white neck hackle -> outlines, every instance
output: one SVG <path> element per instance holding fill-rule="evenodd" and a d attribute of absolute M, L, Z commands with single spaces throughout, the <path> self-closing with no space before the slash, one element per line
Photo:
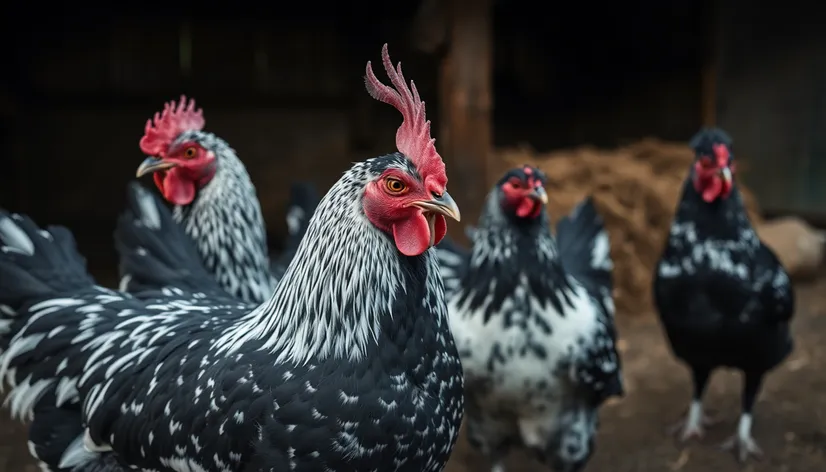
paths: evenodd
<path fill-rule="evenodd" d="M 376 176 L 369 171 L 370 160 L 356 165 L 339 180 L 321 200 L 294 258 L 271 298 L 225 332 L 215 343 L 219 352 L 232 353 L 248 341 L 263 340 L 262 349 L 277 355 L 276 362 L 289 361 L 300 364 L 331 357 L 354 360 L 363 358 L 369 344 L 378 341 L 382 317 L 392 316 L 394 300 L 400 290 L 404 290 L 404 279 L 399 252 L 388 237 L 370 223 L 362 211 L 363 186 Z M 431 280 L 440 277 L 434 256 L 428 251 L 420 257 L 427 258 L 427 289 L 437 289 L 442 285 Z"/>
<path fill-rule="evenodd" d="M 215 175 L 198 193 L 196 200 L 187 207 L 175 207 L 173 218 L 183 226 L 186 233 L 194 240 L 207 268 L 225 290 L 247 302 L 258 302 L 268 299 L 275 286 L 275 280 L 271 273 L 265 224 L 255 188 L 245 167 L 231 147 L 224 141 L 209 132 L 187 132 L 178 137 L 176 141 L 194 141 L 216 154 L 217 166 Z"/>

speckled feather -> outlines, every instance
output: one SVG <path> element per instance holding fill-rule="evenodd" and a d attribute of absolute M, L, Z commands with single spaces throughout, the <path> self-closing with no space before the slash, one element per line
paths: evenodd
<path fill-rule="evenodd" d="M 270 300 L 256 308 L 221 296 L 172 289 L 133 296 L 92 285 L 68 231 L 52 228 L 46 233 L 25 220 L 0 217 L 3 246 L 0 256 L 0 282 L 28 273 L 29 283 L 0 289 L 7 329 L 0 358 L 0 376 L 13 387 L 8 395 L 14 415 L 25 417 L 51 399 L 57 406 L 82 409 L 86 445 L 98 453 L 111 450 L 121 463 L 146 471 L 233 471 L 237 470 L 358 471 L 378 470 L 441 471 L 454 445 L 463 416 L 462 369 L 448 326 L 442 281 L 432 250 L 416 257 L 401 257 L 389 237 L 372 226 L 362 214 L 359 195 L 367 181 L 389 166 L 412 168 L 405 156 L 393 154 L 354 165 L 321 201 L 295 258 Z M 23 228 L 29 244 L 8 224 L 12 220 Z"/>
<path fill-rule="evenodd" d="M 517 221 L 502 212 L 498 185 L 488 196 L 479 225 L 472 232 L 473 249 L 469 252 L 449 242 L 441 244 L 438 252 L 447 290 L 451 325 L 462 360 L 466 378 L 468 432 L 472 443 L 497 462 L 512 445 L 525 444 L 546 460 L 562 468 L 579 466 L 590 454 L 592 438 L 597 426 L 597 408 L 607 396 L 622 394 L 619 357 L 616 350 L 611 293 L 611 263 L 606 233 L 591 201 L 583 202 L 559 227 L 559 231 L 572 233 L 561 248 L 550 233 L 546 212 L 533 221 Z"/>
<path fill-rule="evenodd" d="M 202 131 L 186 131 L 176 138 L 175 143 L 195 142 L 216 154 L 217 166 L 214 177 L 200 189 L 194 201 L 188 206 L 176 206 L 173 215 L 195 242 L 204 264 L 228 293 L 247 302 L 258 303 L 265 301 L 272 293 L 277 281 L 271 271 L 264 222 L 256 191 L 244 166 L 234 151 L 225 141 L 210 133 Z"/>

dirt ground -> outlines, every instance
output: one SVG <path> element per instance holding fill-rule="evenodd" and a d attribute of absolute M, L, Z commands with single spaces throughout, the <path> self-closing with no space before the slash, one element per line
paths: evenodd
<path fill-rule="evenodd" d="M 826 346 L 826 277 L 817 282 L 798 286 L 798 310 L 795 323 L 797 346 L 791 358 L 768 378 L 757 406 L 754 436 L 765 452 L 763 461 L 739 465 L 730 454 L 717 450 L 716 444 L 734 431 L 739 413 L 740 379 L 735 373 L 718 372 L 713 379 L 707 395 L 707 409 L 722 422 L 709 429 L 707 439 L 681 448 L 663 431 L 685 411 L 690 394 L 688 371 L 672 359 L 654 318 L 649 316 L 621 322 L 622 350 L 628 394 L 624 400 L 604 406 L 596 453 L 585 472 L 723 472 L 736 471 L 759 472 L 826 472 Z M 33 472 L 37 470 L 28 459 L 24 429 L 4 418 L 0 423 L 0 472 Z M 454 453 L 447 472 L 486 472 L 488 465 L 461 442 Z M 521 472 L 543 470 L 534 463 L 514 454 L 509 463 L 509 472 Z"/>

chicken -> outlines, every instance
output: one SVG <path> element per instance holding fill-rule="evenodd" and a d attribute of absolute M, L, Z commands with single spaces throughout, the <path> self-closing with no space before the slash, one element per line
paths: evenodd
<path fill-rule="evenodd" d="M 590 197 L 558 223 L 557 242 L 551 234 L 546 210 L 545 175 L 537 168 L 526 166 L 508 171 L 489 193 L 478 226 L 472 230 L 472 250 L 468 252 L 445 240 L 437 247 L 445 282 L 451 326 L 465 371 L 467 432 L 470 443 L 493 461 L 493 471 L 504 471 L 503 460 L 511 446 L 524 446 L 533 451 L 541 461 L 559 471 L 580 471 L 592 453 L 600 405 L 609 397 L 623 394 L 620 361 L 616 348 L 609 239 Z"/>
<path fill-rule="evenodd" d="M 394 70 L 385 45 L 381 57 L 395 89 L 379 83 L 368 61 L 366 87 L 372 96 L 399 109 L 404 117 L 397 134 L 398 152 L 354 164 L 320 201 L 295 256 L 269 300 L 254 307 L 219 294 L 191 292 L 177 288 L 134 296 L 96 286 L 76 249 L 70 231 L 59 227 L 40 229 L 27 217 L 0 212 L 0 299 L 3 334 L 0 338 L 0 376 L 12 387 L 9 396 L 13 414 L 27 416 L 45 407 L 68 413 L 65 422 L 81 426 L 81 432 L 50 467 L 63 469 L 113 457 L 124 467 L 160 471 L 385 471 L 442 471 L 456 441 L 463 414 L 463 375 L 449 327 L 440 270 L 432 246 L 445 237 L 447 216 L 459 220 L 458 209 L 446 190 L 445 166 L 436 150 L 416 87 L 406 85 L 400 67 Z"/>
<path fill-rule="evenodd" d="M 664 251 L 656 267 L 653 288 L 654 298 L 661 322 L 675 356 L 690 367 L 693 381 L 693 397 L 686 419 L 674 428 L 682 440 L 702 436 L 709 420 L 704 416 L 702 398 L 710 375 L 718 366 L 743 370 L 745 380 L 742 401 L 742 412 L 736 434 L 724 443 L 724 448 L 735 449 L 740 461 L 762 453 L 751 435 L 752 409 L 765 374 L 786 358 L 792 350 L 790 323 L 794 310 L 794 293 L 788 275 L 773 252 L 760 241 L 748 218 L 741 196 L 732 177 L 734 170 L 731 138 L 722 129 L 702 129 L 690 142 L 697 156 L 685 183 Z"/>
<path fill-rule="evenodd" d="M 193 239 L 207 268 L 230 294 L 250 302 L 261 303 L 270 296 L 286 265 L 271 264 L 268 252 L 266 230 L 256 191 L 245 167 L 232 148 L 221 138 L 203 130 L 205 123 L 202 109 L 195 109 L 195 102 L 182 97 L 178 103 L 170 102 L 146 124 L 144 136 L 140 139 L 140 149 L 148 156 L 137 169 L 137 177 L 152 173 L 157 186 L 164 198 L 175 206 L 174 215 Z M 309 214 L 314 208 L 305 208 L 304 213 Z"/>

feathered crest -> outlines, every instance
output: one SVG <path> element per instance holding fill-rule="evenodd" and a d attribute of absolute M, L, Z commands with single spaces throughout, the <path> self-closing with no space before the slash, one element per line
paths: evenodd
<path fill-rule="evenodd" d="M 154 115 L 154 119 L 149 119 L 146 124 L 145 134 L 140 141 L 140 147 L 143 153 L 152 156 L 162 155 L 174 139 L 184 131 L 193 130 L 202 130 L 205 123 L 202 109 L 195 109 L 195 103 L 194 99 L 187 102 L 186 96 L 182 95 L 179 102 L 172 101 L 165 103 L 163 111 Z"/>
<path fill-rule="evenodd" d="M 394 68 L 389 56 L 387 43 L 382 47 L 382 61 L 386 72 L 391 81 L 393 88 L 382 83 L 378 80 L 372 69 L 371 61 L 367 61 L 365 84 L 368 92 L 374 99 L 393 106 L 400 111 L 403 117 L 403 122 L 396 133 L 396 143 L 398 151 L 407 156 L 420 169 L 437 170 L 432 167 L 436 166 L 443 172 L 444 164 L 434 145 L 435 141 L 430 134 L 430 121 L 426 120 L 425 103 L 421 100 L 415 85 L 412 80 L 408 88 L 401 69 L 401 62 Z"/>

